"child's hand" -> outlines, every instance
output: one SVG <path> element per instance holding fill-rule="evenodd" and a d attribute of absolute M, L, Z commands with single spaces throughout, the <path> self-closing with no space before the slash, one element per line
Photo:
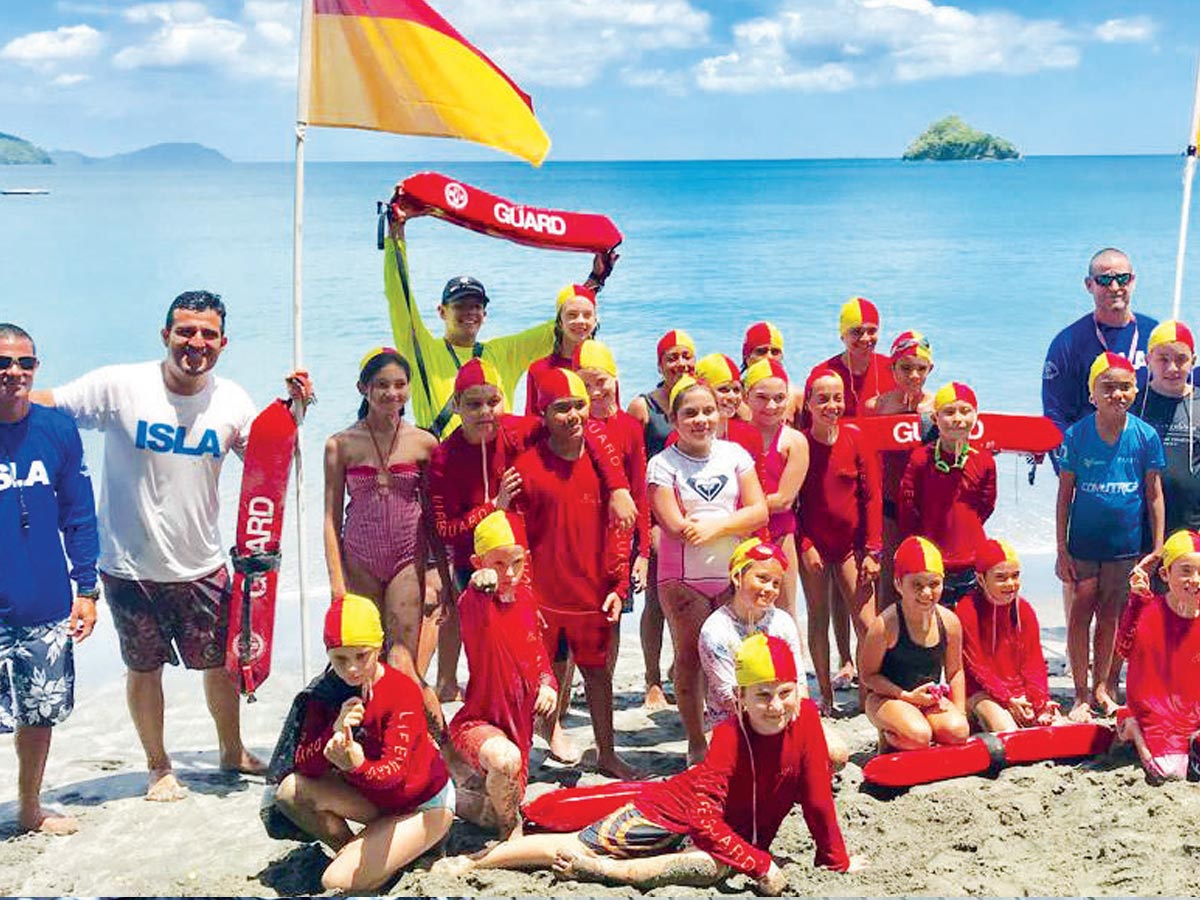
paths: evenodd
<path fill-rule="evenodd" d="M 631 530 L 636 525 L 637 513 L 637 508 L 631 493 L 628 489 L 619 489 L 612 491 L 609 502 L 609 524 L 621 530 Z"/>
<path fill-rule="evenodd" d="M 810 545 L 802 551 L 800 559 L 805 571 L 811 574 L 820 574 L 824 569 L 823 559 L 822 561 L 820 554 L 815 547 Z"/>
<path fill-rule="evenodd" d="M 365 705 L 362 699 L 358 697 L 351 697 L 343 703 L 334 726 L 335 733 L 343 731 L 346 726 L 353 728 L 361 725 L 364 717 Z"/>
<path fill-rule="evenodd" d="M 694 546 L 706 543 L 714 539 L 721 533 L 722 527 L 720 519 L 704 519 L 698 520 L 689 517 L 680 533 L 686 542 Z"/>
<path fill-rule="evenodd" d="M 324 751 L 325 758 L 334 766 L 342 771 L 349 771 L 358 767 L 364 760 L 364 755 L 361 747 L 354 739 L 348 724 L 340 730 L 336 730 L 325 746 Z"/>
<path fill-rule="evenodd" d="M 766 896 L 781 896 L 788 886 L 786 877 L 776 863 L 772 861 L 766 874 L 757 880 L 757 887 L 760 893 Z"/>
<path fill-rule="evenodd" d="M 910 703 L 923 709 L 934 707 L 940 707 L 942 699 L 940 687 L 932 682 L 927 682 L 908 692 L 906 698 Z"/>
<path fill-rule="evenodd" d="M 881 567 L 880 563 L 877 557 L 869 553 L 864 556 L 858 572 L 858 585 L 860 588 L 868 586 L 876 582 L 879 576 Z"/>
<path fill-rule="evenodd" d="M 607 621 L 614 624 L 620 620 L 622 609 L 622 599 L 614 592 L 609 592 L 602 605 L 601 611 L 605 614 Z"/>
<path fill-rule="evenodd" d="M 498 586 L 498 575 L 495 570 L 488 568 L 482 568 L 477 570 L 471 575 L 470 582 L 471 586 L 480 591 L 486 593 L 494 593 Z"/>
<path fill-rule="evenodd" d="M 557 705 L 557 694 L 554 689 L 547 685 L 540 685 L 535 701 L 534 708 L 535 715 L 546 718 L 552 715 Z"/>
<path fill-rule="evenodd" d="M 1019 726 L 1027 726 L 1033 724 L 1035 719 L 1035 714 L 1032 704 L 1023 696 L 1009 698 L 1008 709 Z"/>
<path fill-rule="evenodd" d="M 631 586 L 634 591 L 645 591 L 648 574 L 649 558 L 645 556 L 639 556 L 633 563 L 631 569 Z"/>
<path fill-rule="evenodd" d="M 1057 554 L 1055 569 L 1056 576 L 1064 583 L 1074 583 L 1078 580 L 1073 561 L 1065 549 L 1060 549 Z"/>
<path fill-rule="evenodd" d="M 522 481 L 520 473 L 514 468 L 510 467 L 503 474 L 498 495 L 495 502 L 496 507 L 501 510 L 508 510 L 516 497 L 522 492 Z"/>

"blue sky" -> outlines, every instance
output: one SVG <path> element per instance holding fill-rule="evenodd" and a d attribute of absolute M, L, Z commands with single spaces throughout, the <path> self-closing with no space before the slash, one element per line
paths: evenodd
<path fill-rule="evenodd" d="M 977 127 L 1009 137 L 1027 154 L 1176 153 L 1185 143 L 1200 34 L 1195 0 L 953 0 L 433 0 L 433 5 L 532 94 L 541 119 L 555 144 L 550 159 L 627 159 L 896 156 L 932 120 L 954 111 Z M 291 158 L 299 0 L 56 0 L 4 0 L 0 28 L 0 128 L 45 146 L 105 155 L 163 141 L 201 141 L 238 160 L 281 160 Z M 311 159 L 495 159 L 495 154 L 458 143 L 316 128 L 308 140 Z"/>

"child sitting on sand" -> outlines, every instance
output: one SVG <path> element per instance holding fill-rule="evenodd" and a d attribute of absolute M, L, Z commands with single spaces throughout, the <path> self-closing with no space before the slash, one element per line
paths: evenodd
<path fill-rule="evenodd" d="M 1058 704 L 1049 697 L 1047 669 L 1041 646 L 1040 626 L 1033 607 L 1020 595 L 1021 571 L 1019 558 L 1010 544 L 1002 540 L 988 539 L 977 549 L 975 565 L 979 586 L 961 600 L 955 610 L 962 627 L 967 706 L 988 732 L 1009 731 L 1021 727 L 1053 724 L 1060 719 Z"/>
<path fill-rule="evenodd" d="M 894 557 L 894 571 L 900 602 L 884 611 L 869 627 L 859 654 L 860 679 L 867 690 L 866 713 L 869 720 L 880 732 L 881 744 L 900 750 L 926 748 L 932 743 L 953 744 L 965 742 L 970 730 L 965 714 L 965 683 L 962 662 L 962 630 L 956 614 L 939 603 L 945 569 L 939 549 L 926 539 L 914 536 L 904 539 Z"/>
<path fill-rule="evenodd" d="M 1060 471 L 1056 513 L 1057 551 L 1056 575 L 1075 589 L 1067 624 L 1068 652 L 1076 699 L 1068 716 L 1074 721 L 1091 721 L 1093 702 L 1108 716 L 1118 707 L 1115 697 L 1121 662 L 1112 657 L 1116 628 L 1127 594 L 1128 579 L 1134 565 L 1146 550 L 1161 551 L 1164 534 L 1164 504 L 1160 478 L 1165 465 L 1163 444 L 1154 429 L 1128 412 L 1138 393 L 1134 367 L 1124 356 L 1108 352 L 1097 355 L 1089 372 L 1088 391 L 1097 411 L 1069 427 L 1059 450 Z M 1088 685 L 1089 632 L 1094 621 L 1091 692 Z"/>
<path fill-rule="evenodd" d="M 1200 533 L 1185 530 L 1175 532 L 1162 548 L 1160 574 L 1166 583 L 1165 595 L 1152 594 L 1147 566 L 1134 568 L 1131 578 L 1129 603 L 1122 618 L 1117 650 L 1129 663 L 1126 686 L 1127 707 L 1117 711 L 1118 737 L 1133 743 L 1148 779 L 1154 784 L 1169 779 L 1200 781 L 1200 681 L 1196 676 L 1196 661 L 1200 656 Z"/>
<path fill-rule="evenodd" d="M 524 796 L 535 715 L 545 718 L 554 712 L 558 690 L 539 631 L 536 598 L 524 574 L 527 541 L 521 516 L 496 510 L 475 527 L 473 563 L 477 568 L 457 603 L 470 675 L 463 705 L 450 724 L 449 732 L 457 752 L 484 780 L 482 794 L 460 784 L 462 815 L 480 826 L 495 826 L 502 840 L 520 832 L 520 804 Z"/>
<path fill-rule="evenodd" d="M 984 524 L 994 511 L 996 500 L 996 468 L 993 453 L 969 446 L 968 439 L 978 419 L 978 403 L 974 391 L 962 382 L 950 382 L 940 388 L 934 396 L 933 405 L 938 437 L 935 443 L 913 449 L 901 481 L 898 512 L 900 533 L 904 535 L 921 535 L 933 542 L 941 551 L 946 568 L 941 603 L 951 609 L 975 586 L 975 551 L 985 538 Z"/>
<path fill-rule="evenodd" d="M 741 642 L 735 661 L 740 713 L 716 726 L 706 760 L 665 781 L 648 784 L 634 800 L 578 833 L 533 835 L 498 844 L 477 858 L 457 857 L 435 863 L 434 872 L 457 875 L 481 868 L 539 869 L 552 867 L 559 878 L 635 885 L 642 889 L 678 885 L 711 886 L 734 871 L 751 876 L 760 892 L 774 897 L 787 891 L 787 880 L 767 850 L 787 813 L 799 802 L 816 845 L 816 865 L 844 872 L 865 868 L 865 858 L 848 856 L 836 817 L 827 765 L 827 753 L 816 705 L 798 695 L 796 662 L 785 641 L 758 633 Z"/>
<path fill-rule="evenodd" d="M 292 757 L 292 771 L 281 780 L 274 804 L 306 834 L 329 845 L 337 853 L 321 877 L 325 890 L 373 893 L 403 867 L 443 839 L 454 818 L 455 794 L 444 764 L 428 733 L 419 689 L 410 678 L 380 661 L 384 635 L 378 609 L 371 599 L 349 593 L 333 601 L 325 617 L 324 638 L 331 665 L 321 680 L 333 683 L 306 689 L 307 701 L 297 708 L 302 723 Z M 322 699 L 340 687 L 351 693 L 339 707 Z M 356 834 L 349 825 L 352 821 L 366 826 Z"/>
<path fill-rule="evenodd" d="M 794 617 L 776 605 L 789 564 L 781 548 L 753 536 L 737 546 L 729 562 L 729 571 L 734 593 L 727 603 L 710 614 L 701 629 L 699 645 L 700 662 L 707 687 L 705 725 L 709 733 L 719 723 L 737 715 L 739 693 L 735 675 L 735 656 L 743 640 L 756 632 L 784 640 L 792 652 L 798 667 L 797 692 L 802 699 L 808 696 L 804 668 L 805 655 Z M 828 719 L 822 719 L 832 769 L 841 770 L 848 758 L 848 749 Z"/>

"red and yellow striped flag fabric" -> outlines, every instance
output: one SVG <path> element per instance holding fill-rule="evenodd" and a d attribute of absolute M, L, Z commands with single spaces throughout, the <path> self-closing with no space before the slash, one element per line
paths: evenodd
<path fill-rule="evenodd" d="M 307 0 L 314 3 L 311 50 L 312 66 L 308 124 L 464 139 L 502 150 L 539 166 L 549 151 L 550 141 L 533 112 L 531 99 L 498 67 L 423 0 Z"/>

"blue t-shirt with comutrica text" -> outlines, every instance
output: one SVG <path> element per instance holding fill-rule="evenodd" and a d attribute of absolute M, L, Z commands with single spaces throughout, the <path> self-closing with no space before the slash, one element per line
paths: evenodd
<path fill-rule="evenodd" d="M 1150 549 L 1150 535 L 1144 489 L 1147 471 L 1165 469 L 1165 456 L 1162 442 L 1153 428 L 1134 415 L 1127 414 L 1125 428 L 1117 441 L 1110 445 L 1099 436 L 1094 412 L 1068 428 L 1059 451 L 1060 468 L 1075 475 L 1075 491 L 1069 517 L 1068 552 L 1072 557 L 1092 561 L 1120 559 L 1139 556 Z"/>

